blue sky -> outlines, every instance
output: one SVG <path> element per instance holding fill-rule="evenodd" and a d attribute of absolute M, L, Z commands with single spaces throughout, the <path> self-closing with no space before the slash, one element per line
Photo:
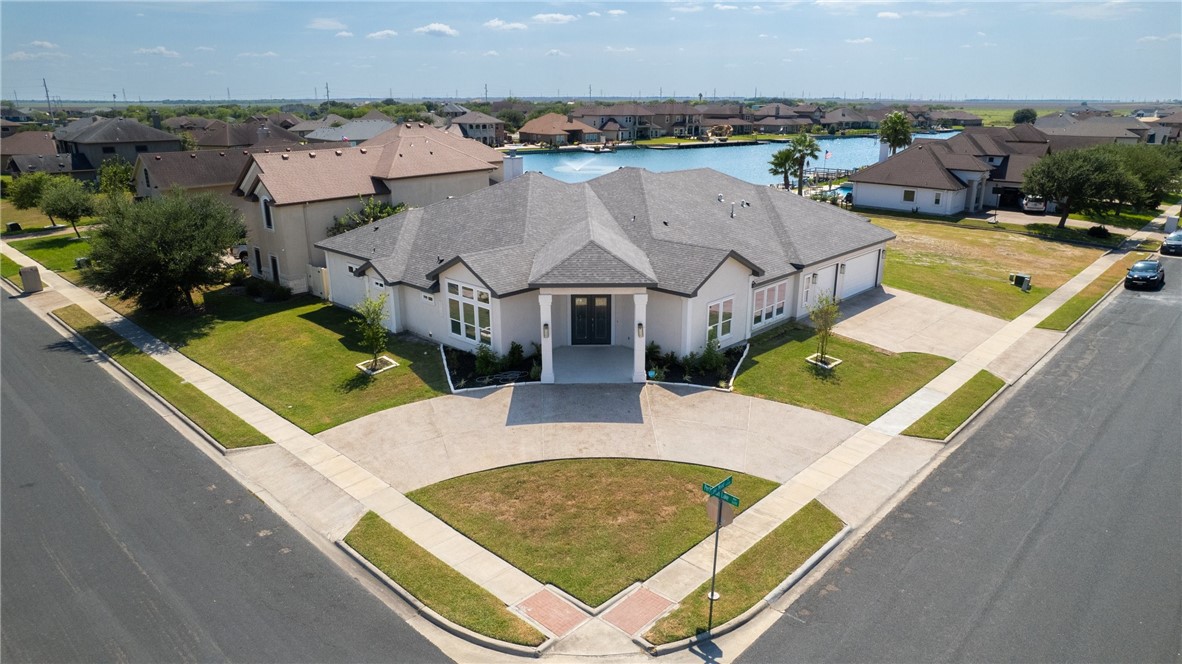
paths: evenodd
<path fill-rule="evenodd" d="M 61 99 L 119 99 L 214 98 L 284 98 L 323 98 L 326 81 L 333 97 L 479 97 L 528 96 L 610 96 L 744 96 L 761 95 L 955 99 L 971 98 L 1166 99 L 1182 98 L 1182 2 L 849 2 L 834 0 L 799 2 L 445 2 L 26 2 L 6 0 L 0 4 L 0 97 L 43 98 L 42 77 Z"/>

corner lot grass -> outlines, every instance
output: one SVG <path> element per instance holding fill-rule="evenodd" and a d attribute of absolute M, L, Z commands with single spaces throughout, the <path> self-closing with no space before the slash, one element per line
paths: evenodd
<path fill-rule="evenodd" d="M 1038 328 L 1065 331 L 1118 283 L 1122 280 L 1128 269 L 1134 262 L 1147 258 L 1148 254 L 1141 252 L 1131 252 L 1111 266 L 1095 280 L 1061 306 L 1037 325 Z"/>
<path fill-rule="evenodd" d="M 306 295 L 282 303 L 258 303 L 223 289 L 204 294 L 205 313 L 197 315 L 132 310 L 127 302 L 109 302 L 143 327 L 308 432 L 315 433 L 380 410 L 445 394 L 447 388 L 437 347 L 404 336 L 391 336 L 387 354 L 401 365 L 370 378 L 354 366 L 370 357 L 359 345 L 360 335 L 348 323 L 354 314 Z"/>
<path fill-rule="evenodd" d="M 0 217 L 5 225 L 1 233 L 6 237 L 17 237 L 27 231 L 50 228 L 53 224 L 37 207 L 23 210 L 17 209 L 9 199 L 1 199 L 0 204 Z M 21 224 L 22 232 L 9 233 L 6 223 L 15 222 Z M 91 225 L 98 222 L 98 217 L 85 217 L 79 221 L 78 226 Z M 67 222 L 57 222 L 65 228 L 71 228 Z"/>
<path fill-rule="evenodd" d="M 740 511 L 749 507 L 776 488 L 777 483 L 736 472 L 689 464 L 625 459 L 574 459 L 506 467 L 454 478 L 409 493 L 407 497 L 539 581 L 555 585 L 589 605 L 598 606 L 634 582 L 647 579 L 710 534 L 713 526 L 705 516 L 702 483 L 715 483 L 732 474 L 735 481 L 727 491 L 741 498 Z"/>
<path fill-rule="evenodd" d="M 715 587 L 720 596 L 714 606 L 714 626 L 722 625 L 752 607 L 784 580 L 844 527 L 839 518 L 818 502 L 813 500 L 718 573 Z M 651 643 L 659 645 L 691 637 L 707 630 L 709 610 L 708 594 L 710 583 L 706 582 L 685 598 L 677 609 L 657 622 L 644 637 Z"/>
<path fill-rule="evenodd" d="M 832 336 L 827 354 L 843 360 L 842 364 L 828 374 L 816 371 L 804 359 L 817 351 L 815 333 L 811 328 L 785 325 L 755 337 L 751 342 L 751 350 L 736 379 L 734 389 L 740 393 L 813 409 L 864 424 L 870 423 L 913 393 L 952 364 L 950 359 L 923 353 L 893 353 L 837 335 Z"/>
<path fill-rule="evenodd" d="M 450 621 L 478 633 L 507 642 L 536 647 L 546 639 L 541 633 L 511 612 L 494 596 L 412 541 L 373 512 L 367 512 L 345 538 L 345 542 L 421 602 Z"/>
<path fill-rule="evenodd" d="M 1004 385 L 1004 381 L 987 371 L 981 370 L 974 377 L 903 432 L 904 435 L 943 440 L 965 421 Z"/>
<path fill-rule="evenodd" d="M 883 284 L 1008 320 L 1012 320 L 1052 292 L 1100 256 L 1101 250 L 1071 245 L 1021 235 L 961 229 L 951 225 L 895 220 L 878 217 L 873 222 L 896 233 L 897 238 L 888 244 Z M 1013 272 L 1032 274 L 1034 287 L 1028 294 L 1008 283 L 1008 275 Z"/>
<path fill-rule="evenodd" d="M 1127 209 L 1118 214 L 1096 214 L 1081 212 L 1072 213 L 1073 218 L 1081 219 L 1132 230 L 1139 230 L 1154 220 L 1161 212 L 1156 209 L 1151 210 L 1137 209 Z"/>
<path fill-rule="evenodd" d="M 267 444 L 272 442 L 251 426 L 195 387 L 185 381 L 151 357 L 145 354 L 77 305 L 71 305 L 54 311 L 59 318 L 169 402 L 226 448 L 240 448 Z"/>

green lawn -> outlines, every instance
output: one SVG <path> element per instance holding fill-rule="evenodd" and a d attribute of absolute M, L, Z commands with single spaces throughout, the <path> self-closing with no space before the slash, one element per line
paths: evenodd
<path fill-rule="evenodd" d="M 507 642 L 531 646 L 539 645 L 546 639 L 539 631 L 511 612 L 493 595 L 429 553 L 372 512 L 367 512 L 345 538 L 345 542 L 421 602 L 450 621 L 475 632 Z"/>
<path fill-rule="evenodd" d="M 374 412 L 447 393 L 447 386 L 437 346 L 402 336 L 391 336 L 387 354 L 401 365 L 370 378 L 354 366 L 370 357 L 360 346 L 360 334 L 348 323 L 354 314 L 309 296 L 299 296 L 282 303 L 258 303 L 223 289 L 204 295 L 205 312 L 200 315 L 137 311 L 124 302 L 109 303 L 164 340 L 309 433 L 316 433 Z"/>
<path fill-rule="evenodd" d="M 1070 217 L 1132 230 L 1139 230 L 1154 220 L 1161 214 L 1158 210 L 1133 210 L 1127 209 L 1118 214 L 1093 214 L 1082 212 L 1074 212 Z"/>
<path fill-rule="evenodd" d="M 650 577 L 711 533 L 712 525 L 704 514 L 703 483 L 716 483 L 731 474 L 735 479 L 728 491 L 741 499 L 740 510 L 750 507 L 778 485 L 774 482 L 730 471 L 688 464 L 624 459 L 573 459 L 499 468 L 450 479 L 409 493 L 408 497 L 494 553 L 541 582 L 553 584 L 591 606 L 597 606 L 632 584 Z"/>
<path fill-rule="evenodd" d="M 826 354 L 841 359 L 843 363 L 827 374 L 815 371 L 804 359 L 817 351 L 815 331 L 807 327 L 785 325 L 753 338 L 751 348 L 734 384 L 736 392 L 816 410 L 864 424 L 876 419 L 909 396 L 952 364 L 950 359 L 922 353 L 895 354 L 834 334 Z"/>
<path fill-rule="evenodd" d="M 0 217 L 4 224 L 1 234 L 5 237 L 18 237 L 27 231 L 46 228 L 52 225 L 49 219 L 37 208 L 22 210 L 17 209 L 8 199 L 2 199 L 0 203 Z M 21 225 L 23 231 L 16 233 L 11 233 L 6 229 L 9 222 L 15 222 Z M 79 221 L 79 227 L 90 225 L 98 222 L 98 217 L 86 217 Z M 58 222 L 68 228 L 68 223 Z"/>
<path fill-rule="evenodd" d="M 888 244 L 883 284 L 1008 320 L 1015 318 L 1059 287 L 1101 255 L 1101 250 L 1010 233 L 990 232 L 961 228 L 954 224 L 940 224 L 875 217 L 872 222 L 896 233 L 897 238 Z M 1028 294 L 1009 284 L 1009 273 L 1023 273 L 1033 275 L 1033 287 Z"/>
<path fill-rule="evenodd" d="M 981 370 L 974 377 L 903 432 L 904 435 L 940 440 L 944 439 L 966 420 L 1004 385 L 1004 381 L 987 371 Z"/>
<path fill-rule="evenodd" d="M 85 238 L 79 239 L 72 234 L 9 241 L 9 245 L 54 272 L 70 272 L 75 270 L 74 258 L 88 255 L 91 247 Z"/>
<path fill-rule="evenodd" d="M 11 280 L 15 280 L 19 273 L 20 266 L 12 260 L 6 256 L 0 255 L 0 277 L 1 277 Z"/>
<path fill-rule="evenodd" d="M 1064 331 L 1068 328 L 1085 313 L 1123 278 L 1133 262 L 1147 258 L 1148 254 L 1140 252 L 1131 252 L 1115 263 L 1096 279 L 1037 325 L 1039 328 Z"/>
<path fill-rule="evenodd" d="M 986 126 L 996 126 L 1013 127 L 1013 113 L 1024 106 L 1015 106 L 1013 107 L 974 107 L 964 108 L 965 111 L 981 117 Z M 1034 108 L 1039 117 L 1062 111 L 1063 108 L 1044 108 Z"/>
<path fill-rule="evenodd" d="M 147 355 L 89 314 L 76 304 L 53 311 L 58 317 L 179 410 L 226 448 L 240 448 L 267 444 L 271 441 L 236 415 Z"/>
<path fill-rule="evenodd" d="M 840 519 L 814 499 L 719 572 L 716 579 L 716 589 L 720 597 L 714 604 L 714 626 L 720 626 L 753 606 L 774 589 L 843 528 Z M 707 582 L 688 595 L 673 612 L 658 621 L 645 636 L 649 642 L 658 645 L 691 637 L 707 630 L 709 609 L 708 594 L 711 584 Z"/>

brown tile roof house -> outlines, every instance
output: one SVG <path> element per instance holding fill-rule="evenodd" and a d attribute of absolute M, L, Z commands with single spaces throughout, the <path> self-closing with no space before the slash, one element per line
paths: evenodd
<path fill-rule="evenodd" d="M 6 163 L 9 158 L 18 155 L 52 155 L 57 154 L 57 146 L 51 134 L 38 131 L 29 131 L 14 134 L 0 140 L 0 163 Z"/>
<path fill-rule="evenodd" d="M 231 124 L 220 121 L 214 121 L 203 130 L 193 133 L 199 149 L 221 149 L 250 146 L 266 138 L 278 138 L 287 140 L 295 143 L 301 140 L 300 136 L 278 125 L 268 122 L 253 122 L 237 124 Z"/>
<path fill-rule="evenodd" d="M 324 144 L 315 146 L 289 143 L 273 143 L 267 146 L 258 145 L 247 148 L 238 148 L 223 150 L 203 150 L 142 155 L 135 164 L 135 180 L 139 197 L 156 195 L 174 187 L 191 190 L 224 188 L 228 194 L 254 153 L 290 153 L 308 150 L 347 147 L 344 143 L 329 146 Z"/>
<path fill-rule="evenodd" d="M 505 124 L 502 120 L 484 113 L 473 111 L 451 119 L 450 126 L 458 127 L 464 137 L 479 141 L 492 147 L 499 147 L 505 143 Z"/>
<path fill-rule="evenodd" d="M 820 123 L 824 126 L 829 126 L 834 125 L 840 128 L 855 128 L 867 125 L 869 121 L 866 116 L 850 108 L 836 108 L 824 114 Z"/>
<path fill-rule="evenodd" d="M 376 109 L 372 109 L 360 118 L 356 119 L 363 120 L 378 120 L 392 122 L 393 118 L 381 112 Z"/>
<path fill-rule="evenodd" d="M 930 121 L 936 123 L 958 125 L 967 127 L 974 126 L 982 126 L 983 122 L 980 117 L 962 110 L 943 110 L 939 111 L 932 111 L 927 115 Z"/>
<path fill-rule="evenodd" d="M 956 170 L 979 172 L 989 172 L 993 168 L 973 156 L 953 153 L 943 141 L 929 140 L 917 143 L 886 160 L 863 169 L 850 177 L 849 181 L 943 190 L 960 190 L 966 187 L 965 183 L 949 171 Z"/>
<path fill-rule="evenodd" d="M 765 105 L 759 108 L 754 111 L 754 116 L 757 121 L 766 118 L 789 118 L 800 117 L 793 107 L 783 104 L 775 103 Z"/>
<path fill-rule="evenodd" d="M 361 205 L 360 197 L 375 196 L 384 201 L 418 207 L 484 188 L 503 179 L 503 154 L 474 140 L 448 134 L 427 124 L 402 123 L 355 147 L 323 148 L 320 144 L 295 152 L 252 153 L 234 184 L 234 193 L 245 198 L 244 211 L 255 275 L 280 281 L 299 293 L 308 290 L 322 295 L 323 284 L 308 276 L 324 266 L 323 252 L 312 245 L 325 238 L 334 218 Z"/>
<path fill-rule="evenodd" d="M 164 119 L 161 123 L 163 127 L 170 131 L 189 131 L 205 129 L 213 120 L 208 118 L 189 116 L 175 116 L 175 117 Z"/>
<path fill-rule="evenodd" d="M 315 130 L 327 127 L 340 126 L 348 122 L 347 119 L 335 114 L 329 114 L 323 118 L 316 120 L 305 120 L 290 128 L 288 130 L 303 136 Z"/>
<path fill-rule="evenodd" d="M 520 140 L 524 143 L 534 143 L 554 145 L 561 145 L 579 142 L 597 142 L 600 134 L 599 130 L 580 121 L 555 113 L 550 113 L 531 120 L 521 127 L 519 131 Z"/>

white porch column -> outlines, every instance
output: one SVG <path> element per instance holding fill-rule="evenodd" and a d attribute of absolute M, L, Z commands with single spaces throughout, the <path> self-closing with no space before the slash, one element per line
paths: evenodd
<path fill-rule="evenodd" d="M 634 360 L 633 383 L 644 383 L 647 379 L 647 374 L 645 366 L 645 361 L 647 340 L 647 324 L 646 317 L 648 294 L 644 293 L 633 294 L 634 306 Z"/>
<path fill-rule="evenodd" d="M 551 318 L 552 301 L 553 295 L 539 294 L 538 298 L 539 302 L 540 312 L 542 359 L 542 369 L 540 383 L 555 383 L 553 364 L 553 328 Z"/>

